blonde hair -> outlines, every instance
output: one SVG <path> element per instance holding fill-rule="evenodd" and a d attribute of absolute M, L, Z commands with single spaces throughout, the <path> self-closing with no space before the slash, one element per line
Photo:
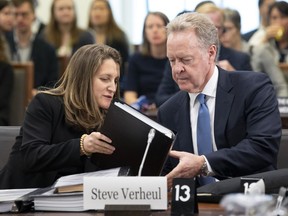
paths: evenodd
<path fill-rule="evenodd" d="M 79 127 L 88 131 L 98 129 L 101 127 L 104 119 L 105 111 L 98 106 L 93 93 L 93 78 L 105 59 L 113 59 L 118 66 L 120 71 L 121 59 L 119 52 L 112 48 L 106 45 L 96 44 L 91 44 L 89 45 L 85 45 L 78 49 L 72 57 L 63 75 L 59 81 L 56 88 L 44 91 L 44 93 L 61 96 L 63 96 L 65 111 L 65 115 L 67 122 L 74 126 Z M 119 86 L 118 84 L 114 98 L 119 97 Z"/>

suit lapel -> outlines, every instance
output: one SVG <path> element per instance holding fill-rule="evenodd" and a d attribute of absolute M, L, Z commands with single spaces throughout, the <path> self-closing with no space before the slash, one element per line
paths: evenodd
<path fill-rule="evenodd" d="M 182 151 L 193 152 L 192 135 L 191 131 L 190 114 L 190 101 L 188 93 L 184 92 L 182 93 L 186 95 L 183 98 L 183 102 L 179 108 L 178 110 L 178 114 L 175 117 L 179 119 L 178 132 L 177 138 L 178 140 L 179 146 L 181 150 Z"/>
<path fill-rule="evenodd" d="M 215 141 L 218 149 L 226 147 L 222 143 L 226 143 L 225 138 L 225 133 L 222 132 L 225 131 L 225 130 L 230 112 L 231 108 L 234 98 L 234 94 L 231 93 L 231 89 L 233 88 L 233 84 L 231 82 L 229 78 L 229 74 L 227 73 L 234 73 L 232 72 L 226 72 L 222 69 L 218 67 L 219 71 L 219 75 L 217 88 L 216 97 L 215 113 L 214 122 L 214 131 Z"/>

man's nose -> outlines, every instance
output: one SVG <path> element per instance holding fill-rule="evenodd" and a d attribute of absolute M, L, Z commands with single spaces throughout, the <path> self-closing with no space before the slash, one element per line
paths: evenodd
<path fill-rule="evenodd" d="M 173 68 L 176 73 L 178 73 L 182 71 L 183 71 L 183 65 L 180 61 L 176 61 L 174 67 Z"/>

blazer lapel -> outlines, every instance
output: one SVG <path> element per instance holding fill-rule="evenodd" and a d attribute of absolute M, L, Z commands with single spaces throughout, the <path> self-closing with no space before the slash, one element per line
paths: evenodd
<path fill-rule="evenodd" d="M 234 99 L 234 95 L 230 92 L 233 87 L 233 86 L 229 78 L 228 73 L 234 73 L 232 72 L 226 72 L 222 69 L 218 67 L 219 71 L 218 86 L 217 85 L 216 100 L 215 110 L 214 125 L 214 131 L 215 141 L 218 149 L 227 147 L 222 144 L 225 143 L 225 133 L 222 132 L 225 131 L 225 130 L 233 101 Z"/>
<path fill-rule="evenodd" d="M 181 151 L 185 151 L 193 153 L 192 134 L 191 130 L 190 115 L 190 99 L 188 93 L 185 92 L 185 94 L 182 105 L 180 106 L 178 110 L 178 114 L 176 115 L 179 120 L 178 131 L 177 137 L 179 146 L 181 150 Z"/>

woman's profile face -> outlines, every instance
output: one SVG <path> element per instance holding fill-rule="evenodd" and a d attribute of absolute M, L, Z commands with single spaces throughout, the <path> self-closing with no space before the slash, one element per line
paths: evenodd
<path fill-rule="evenodd" d="M 120 74 L 120 68 L 118 64 L 112 59 L 105 59 L 94 76 L 93 81 L 93 92 L 96 102 L 100 108 L 104 109 L 108 109 L 112 100 L 113 100 L 114 96 L 116 92 L 119 80 Z"/>
<path fill-rule="evenodd" d="M 93 26 L 102 26 L 107 24 L 109 20 L 110 11 L 109 10 L 106 3 L 103 1 L 99 1 L 95 0 L 93 4 L 91 10 L 90 16 L 90 20 Z"/>
<path fill-rule="evenodd" d="M 55 20 L 60 24 L 70 24 L 75 20 L 75 16 L 74 5 L 73 0 L 56 0 L 54 6 L 54 12 Z"/>

